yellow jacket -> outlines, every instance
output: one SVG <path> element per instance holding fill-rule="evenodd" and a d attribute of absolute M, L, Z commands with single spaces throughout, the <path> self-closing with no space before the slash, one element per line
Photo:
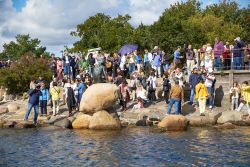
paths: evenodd
<path fill-rule="evenodd" d="M 200 97 L 208 97 L 208 92 L 206 87 L 205 84 L 201 83 L 198 83 L 195 88 L 196 89 L 196 93 L 195 98 L 198 99 Z"/>
<path fill-rule="evenodd" d="M 250 102 L 250 86 L 244 86 L 242 87 L 241 88 L 241 94 L 244 100 L 248 103 Z"/>
<path fill-rule="evenodd" d="M 54 100 L 59 100 L 60 96 L 60 88 L 56 86 L 55 86 L 51 88 L 50 89 L 50 93 L 53 101 Z"/>

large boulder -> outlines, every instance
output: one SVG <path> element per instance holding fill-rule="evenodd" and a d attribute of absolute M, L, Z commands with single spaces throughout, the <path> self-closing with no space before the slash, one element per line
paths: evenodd
<path fill-rule="evenodd" d="M 15 112 L 21 108 L 16 104 L 12 103 L 7 106 L 9 112 Z"/>
<path fill-rule="evenodd" d="M 8 108 L 4 106 L 0 106 L 0 115 L 4 114 L 8 112 Z"/>
<path fill-rule="evenodd" d="M 15 124 L 15 128 L 22 129 L 31 128 L 35 128 L 36 126 L 33 122 L 29 121 L 18 121 L 16 125 Z"/>
<path fill-rule="evenodd" d="M 5 96 L 6 90 L 5 89 L 1 87 L 0 90 L 0 100 L 1 102 L 4 98 L 4 94 Z"/>
<path fill-rule="evenodd" d="M 188 125 L 188 121 L 184 116 L 180 115 L 170 115 L 166 116 L 160 123 L 159 121 L 158 127 L 161 128 L 162 128 L 168 131 L 181 131 L 186 130 Z"/>
<path fill-rule="evenodd" d="M 100 130 L 113 130 L 120 129 L 121 127 L 120 121 L 116 119 L 106 111 L 99 111 L 94 114 L 93 115 L 90 120 L 89 127 L 89 129 Z"/>
<path fill-rule="evenodd" d="M 189 125 L 192 126 L 202 127 L 203 126 L 209 126 L 214 125 L 216 124 L 218 119 L 221 115 L 221 112 L 215 112 L 205 113 L 205 116 L 200 116 L 200 113 L 199 112 L 195 112 L 195 113 L 190 114 L 186 116 L 187 120 L 189 120 Z"/>
<path fill-rule="evenodd" d="M 66 118 L 63 119 L 58 121 L 54 123 L 54 125 L 62 128 L 72 128 L 72 124 L 71 124 L 70 120 L 69 120 Z"/>
<path fill-rule="evenodd" d="M 62 120 L 68 116 L 60 115 L 55 115 L 57 116 L 53 116 L 48 120 L 44 120 L 44 123 L 47 124 L 53 124 L 61 120 Z"/>
<path fill-rule="evenodd" d="M 227 122 L 233 123 L 233 124 L 238 122 L 243 121 L 243 113 L 241 112 L 229 111 L 225 111 L 227 112 L 222 112 L 222 115 L 219 117 L 217 122 L 220 124 L 223 124 Z"/>
<path fill-rule="evenodd" d="M 83 97 L 81 100 L 80 107 L 80 111 L 87 113 L 94 113 L 101 110 L 107 109 L 113 105 L 118 100 L 119 94 L 119 89 L 115 84 L 103 83 L 97 83 L 99 84 L 94 84 L 91 86 L 84 92 Z"/>
<path fill-rule="evenodd" d="M 89 127 L 89 123 L 91 118 L 91 116 L 86 114 L 81 114 L 83 115 L 80 115 L 73 121 L 72 126 L 74 129 L 87 129 Z"/>

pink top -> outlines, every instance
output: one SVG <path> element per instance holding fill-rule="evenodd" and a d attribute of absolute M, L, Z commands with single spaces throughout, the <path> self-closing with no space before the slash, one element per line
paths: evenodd
<path fill-rule="evenodd" d="M 59 60 L 57 62 L 57 68 L 58 70 L 62 70 L 62 62 L 63 61 Z"/>

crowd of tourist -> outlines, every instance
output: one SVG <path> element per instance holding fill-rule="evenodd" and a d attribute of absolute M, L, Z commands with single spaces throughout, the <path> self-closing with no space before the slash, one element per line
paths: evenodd
<path fill-rule="evenodd" d="M 53 109 L 53 116 L 59 113 L 59 104 L 60 94 L 63 93 L 63 103 L 67 104 L 70 116 L 74 110 L 79 110 L 79 105 L 84 92 L 91 84 L 106 82 L 116 84 L 120 89 L 121 95 L 119 99 L 123 111 L 127 110 L 127 105 L 130 100 L 135 102 L 133 109 L 144 108 L 146 103 L 153 103 L 157 100 L 156 89 L 161 82 L 162 86 L 164 101 L 169 105 L 166 113 L 170 114 L 173 105 L 176 114 L 181 114 L 181 107 L 184 101 L 184 87 L 188 85 L 191 89 L 191 93 L 189 101 L 190 105 L 199 106 L 199 111 L 203 117 L 207 103 L 210 110 L 212 110 L 214 101 L 214 91 L 216 79 L 213 73 L 220 70 L 233 68 L 239 70 L 245 68 L 250 69 L 250 45 L 246 46 L 239 37 L 235 39 L 235 44 L 230 46 L 227 41 L 224 47 L 223 42 L 216 38 L 213 48 L 210 44 L 203 45 L 201 49 L 193 49 L 191 45 L 184 49 L 185 55 L 181 54 L 181 47 L 178 46 L 172 57 L 168 52 L 160 50 L 156 45 L 152 50 L 145 49 L 143 54 L 134 50 L 123 55 L 115 53 L 109 54 L 99 51 L 96 55 L 91 53 L 86 56 L 72 55 L 65 51 L 63 56 L 59 58 L 52 54 L 49 62 L 53 75 L 53 81 L 49 84 L 40 77 L 39 80 L 33 80 L 30 85 L 29 97 L 29 103 L 25 119 L 26 121 L 32 108 L 35 108 L 35 113 L 34 122 L 36 122 L 38 114 L 38 109 L 40 104 L 41 116 L 47 116 L 47 102 L 51 100 L 51 105 Z M 250 87 L 246 81 L 242 85 L 236 84 L 230 90 L 232 97 L 232 110 L 240 110 L 243 104 L 247 104 L 250 115 Z M 232 61 L 233 67 L 230 66 Z M 63 87 L 62 91 L 59 87 Z M 238 107 L 238 100 L 240 104 Z"/>

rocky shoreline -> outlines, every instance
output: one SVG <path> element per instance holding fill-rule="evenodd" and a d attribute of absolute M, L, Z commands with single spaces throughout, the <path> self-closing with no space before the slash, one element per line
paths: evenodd
<path fill-rule="evenodd" d="M 205 116 L 201 116 L 197 110 L 197 109 L 187 103 L 183 104 L 182 109 L 182 115 L 166 115 L 167 104 L 160 100 L 158 102 L 147 104 L 145 108 L 134 110 L 132 109 L 134 104 L 132 101 L 128 105 L 128 110 L 124 112 L 120 112 L 120 107 L 117 102 L 119 94 L 117 87 L 112 84 L 93 84 L 84 94 L 85 99 L 81 101 L 80 110 L 82 112 L 75 112 L 72 116 L 68 117 L 67 107 L 64 105 L 60 105 L 60 112 L 57 116 L 38 117 L 37 125 L 34 125 L 32 121 L 23 121 L 26 110 L 27 100 L 20 100 L 5 102 L 0 102 L 0 128 L 16 128 L 20 129 L 27 128 L 36 128 L 50 126 L 55 126 L 63 128 L 83 129 L 100 130 L 118 130 L 124 127 L 139 126 L 151 126 L 164 131 L 182 131 L 187 129 L 187 127 L 213 127 L 223 129 L 234 128 L 237 126 L 250 126 L 250 119 L 247 119 L 248 111 L 235 112 L 226 110 L 222 107 L 213 109 L 213 111 L 208 110 L 205 112 Z M 31 113 L 29 120 L 33 120 L 33 114 Z M 48 103 L 48 112 L 51 113 L 51 109 Z M 94 91 L 96 90 L 104 90 L 102 91 Z"/>
<path fill-rule="evenodd" d="M 13 102 L 7 102 L 4 104 L 0 105 L 0 128 L 15 128 L 19 129 L 32 128 L 37 128 L 51 126 L 55 126 L 63 128 L 76 129 L 106 130 L 118 130 L 125 127 L 142 126 L 148 126 L 160 128 L 161 130 L 174 131 L 185 130 L 189 127 L 213 127 L 221 129 L 228 129 L 235 128 L 238 126 L 250 126 L 250 121 L 247 117 L 247 112 L 245 111 L 240 112 L 224 111 L 218 111 L 206 112 L 204 116 L 200 116 L 199 112 L 195 111 L 191 113 L 183 115 L 165 115 L 167 105 L 161 102 L 154 104 L 147 108 L 139 109 L 133 111 L 130 109 L 124 112 L 118 112 L 114 111 L 109 112 L 104 110 L 98 111 L 93 114 L 87 114 L 80 112 L 76 112 L 70 117 L 67 116 L 67 110 L 55 116 L 41 117 L 39 116 L 37 125 L 34 125 L 32 121 L 32 113 L 28 121 L 22 121 L 26 110 L 26 101 L 15 101 Z"/>

